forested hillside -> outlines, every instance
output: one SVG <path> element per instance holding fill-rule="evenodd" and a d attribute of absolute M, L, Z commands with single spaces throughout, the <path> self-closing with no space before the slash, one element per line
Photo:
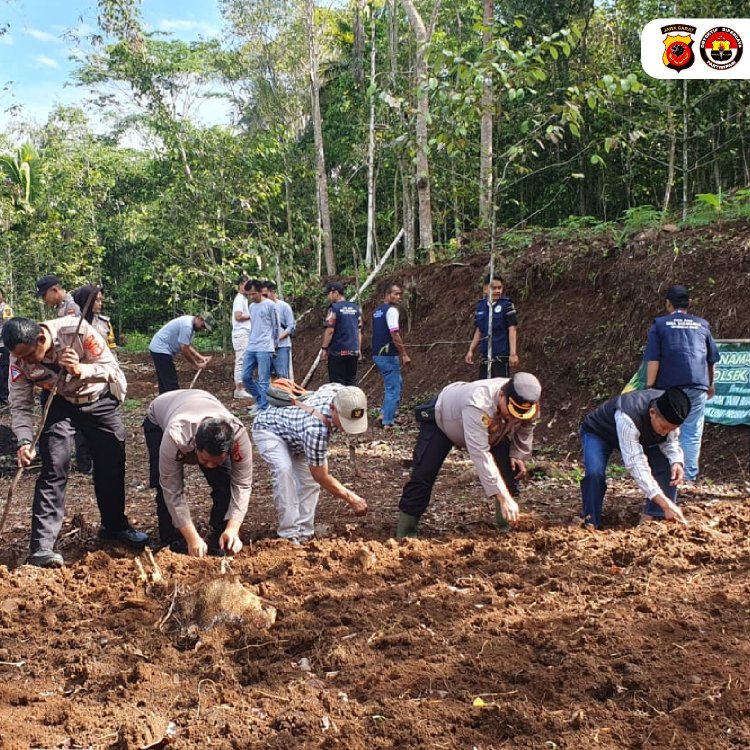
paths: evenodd
<path fill-rule="evenodd" d="M 210 307 L 225 319 L 238 270 L 281 280 L 286 296 L 297 296 L 324 274 L 363 278 L 403 226 L 405 233 L 394 259 L 409 264 L 460 258 L 467 250 L 496 251 L 503 265 L 521 228 L 611 226 L 626 240 L 634 232 L 676 222 L 680 227 L 747 212 L 750 134 L 747 81 L 656 81 L 640 70 L 639 31 L 647 21 L 666 12 L 660 3 L 641 0 L 481 3 L 464 0 L 353 0 L 328 6 L 309 0 L 220 0 L 225 26 L 221 37 L 186 42 L 146 30 L 137 0 L 100 0 L 98 29 L 79 39 L 80 56 L 73 83 L 91 94 L 88 110 L 58 108 L 41 125 L 26 121 L 21 107 L 0 136 L 0 282 L 19 313 L 40 314 L 32 295 L 34 278 L 56 271 L 71 289 L 85 281 L 102 282 L 118 332 L 148 331 L 174 314 Z M 195 97 L 213 92 L 229 102 L 234 120 L 224 126 L 202 127 L 191 116 Z M 683 3 L 678 10 L 684 16 L 743 16 L 745 3 Z"/>

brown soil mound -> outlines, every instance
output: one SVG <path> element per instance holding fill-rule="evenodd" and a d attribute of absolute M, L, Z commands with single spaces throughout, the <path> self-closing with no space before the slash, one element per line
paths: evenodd
<path fill-rule="evenodd" d="M 748 748 L 750 668 L 747 640 L 750 507 L 745 504 L 747 446 L 741 430 L 709 430 L 704 451 L 707 480 L 687 502 L 688 529 L 662 524 L 636 526 L 642 499 L 630 481 L 613 477 L 605 509 L 605 531 L 592 534 L 570 523 L 579 509 L 576 428 L 583 410 L 617 390 L 636 367 L 649 318 L 661 311 L 661 291 L 674 280 L 693 287 L 697 310 L 711 321 L 718 337 L 747 337 L 748 317 L 740 315 L 750 275 L 743 248 L 748 226 L 736 226 L 658 237 L 617 250 L 612 243 L 581 241 L 577 247 L 536 240 L 527 254 L 505 263 L 507 287 L 519 306 L 522 366 L 539 374 L 545 386 L 544 419 L 538 438 L 539 471 L 521 495 L 523 519 L 519 532 L 499 536 L 465 454 L 452 453 L 441 474 L 418 541 L 396 542 L 391 537 L 415 433 L 410 418 L 386 437 L 375 427 L 358 442 L 359 476 L 354 476 L 345 439 L 335 438 L 330 472 L 369 500 L 370 514 L 359 519 L 324 492 L 318 509 L 318 539 L 300 547 L 274 539 L 275 516 L 266 466 L 258 459 L 251 509 L 241 532 L 247 548 L 223 571 L 219 559 L 193 560 L 162 550 L 155 555 L 165 582 L 141 578 L 132 553 L 116 548 L 100 549 L 96 536 L 97 515 L 90 477 L 72 474 L 60 547 L 68 565 L 58 572 L 24 567 L 35 468 L 27 473 L 16 492 L 0 550 L 0 749 L 59 748 L 351 748 L 695 748 Z M 403 271 L 415 365 L 406 376 L 406 402 L 474 373 L 463 364 L 484 256 L 464 262 Z M 154 531 L 155 519 L 140 424 L 156 385 L 147 357 L 126 358 L 132 401 L 128 403 L 128 515 L 137 526 Z M 324 305 L 321 299 L 295 340 L 296 376 L 301 379 L 317 348 Z M 231 402 L 231 358 L 216 357 L 199 383 Z M 203 476 L 189 469 L 186 485 L 198 529 L 205 529 L 210 501 Z M 273 625 L 261 627 L 242 607 L 256 595 L 277 613 Z M 380 396 L 379 378 L 372 372 L 362 382 L 374 406 Z"/>

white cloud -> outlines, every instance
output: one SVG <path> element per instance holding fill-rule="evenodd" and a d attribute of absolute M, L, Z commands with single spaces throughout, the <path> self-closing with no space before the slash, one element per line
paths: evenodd
<path fill-rule="evenodd" d="M 24 28 L 24 33 L 38 41 L 49 43 L 60 43 L 61 39 L 55 35 L 33 28 Z"/>
<path fill-rule="evenodd" d="M 205 37 L 215 37 L 219 35 L 219 29 L 211 24 L 205 22 L 179 19 L 161 19 L 156 25 L 157 30 L 177 34 L 199 34 Z"/>
<path fill-rule="evenodd" d="M 59 69 L 60 67 L 59 63 L 53 59 L 45 55 L 37 55 L 34 59 L 37 64 L 41 66 L 55 69 Z"/>

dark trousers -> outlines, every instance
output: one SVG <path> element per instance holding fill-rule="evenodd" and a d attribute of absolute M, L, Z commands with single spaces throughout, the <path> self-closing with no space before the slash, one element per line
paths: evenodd
<path fill-rule="evenodd" d="M 404 487 L 399 505 L 401 511 L 418 518 L 423 514 L 429 503 L 433 486 L 444 461 L 453 446 L 450 440 L 434 422 L 422 422 L 413 455 L 413 466 L 410 478 Z M 515 497 L 518 493 L 518 483 L 513 474 L 509 455 L 510 443 L 506 438 L 490 450 L 511 495 Z"/>
<path fill-rule="evenodd" d="M 618 446 L 613 445 L 592 432 L 580 430 L 585 476 L 581 482 L 582 504 L 582 513 L 584 521 L 598 528 L 601 524 L 603 502 L 607 487 L 606 468 L 611 454 Z M 668 460 L 658 446 L 651 446 L 644 451 L 653 476 L 664 494 L 674 503 L 677 498 L 677 488 L 670 485 L 671 477 L 671 467 Z M 649 499 L 645 507 L 645 513 L 657 517 L 664 518 L 664 512 Z"/>
<path fill-rule="evenodd" d="M 155 368 L 158 384 L 159 394 L 165 393 L 179 389 L 179 381 L 173 357 L 170 355 L 150 352 Z"/>
<path fill-rule="evenodd" d="M 165 501 L 160 483 L 159 464 L 159 456 L 163 433 L 159 426 L 147 418 L 143 422 L 144 434 L 149 456 L 149 486 L 156 490 L 156 506 L 160 540 L 165 544 L 181 539 L 181 535 L 174 525 Z M 199 467 L 211 487 L 212 507 L 209 519 L 211 528 L 218 533 L 223 532 L 231 498 L 231 484 L 230 479 L 231 463 L 229 456 L 224 464 L 214 469 Z"/>
<path fill-rule="evenodd" d="M 9 396 L 9 365 L 10 355 L 8 349 L 4 346 L 0 344 L 0 403 L 7 403 Z"/>
<path fill-rule="evenodd" d="M 90 473 L 92 469 L 92 460 L 91 453 L 88 448 L 85 438 L 81 430 L 77 428 L 74 438 L 76 462 L 76 470 L 83 473 Z"/>
<path fill-rule="evenodd" d="M 477 379 L 498 378 L 510 378 L 510 370 L 508 357 L 498 358 L 493 358 L 490 375 L 488 375 L 487 362 L 486 357 L 483 357 L 479 364 Z"/>
<path fill-rule="evenodd" d="M 358 355 L 343 355 L 329 352 L 328 359 L 328 368 L 329 382 L 334 383 L 339 383 L 343 385 L 357 385 L 357 379 Z"/>
<path fill-rule="evenodd" d="M 31 550 L 52 549 L 57 539 L 64 518 L 65 496 L 74 430 L 79 429 L 87 441 L 93 462 L 95 495 L 103 526 L 107 531 L 116 532 L 129 527 L 125 512 L 125 428 L 122 420 L 118 401 L 108 391 L 95 403 L 75 406 L 59 395 L 54 398 L 38 444 L 38 449 L 42 462 L 41 472 L 36 482 L 32 508 Z"/>

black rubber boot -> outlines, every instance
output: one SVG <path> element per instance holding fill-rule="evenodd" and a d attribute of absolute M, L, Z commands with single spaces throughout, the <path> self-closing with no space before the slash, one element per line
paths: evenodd
<path fill-rule="evenodd" d="M 400 511 L 396 534 L 396 538 L 414 538 L 418 537 L 418 528 L 419 518 L 410 515 L 402 511 Z"/>

